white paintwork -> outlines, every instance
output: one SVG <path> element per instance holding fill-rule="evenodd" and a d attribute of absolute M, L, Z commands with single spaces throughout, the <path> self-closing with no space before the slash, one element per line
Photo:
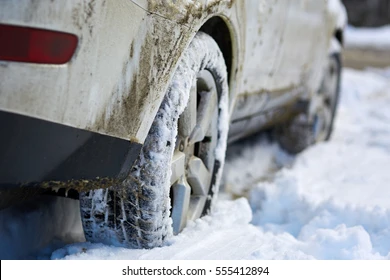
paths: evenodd
<path fill-rule="evenodd" d="M 308 0 L 215 0 L 207 1 L 117 0 L 113 1 L 73 0 L 60 2 L 47 0 L 36 1 L 26 0 L 19 1 L 1 0 L 0 23 L 31 26 L 69 32 L 77 35 L 80 39 L 78 48 L 72 60 L 65 65 L 53 66 L 22 63 L 0 62 L 0 109 L 138 142 L 143 143 L 181 55 L 199 28 L 212 16 L 219 15 L 227 21 L 233 37 L 233 66 L 230 85 L 231 114 L 237 97 L 243 94 L 249 94 L 294 92 L 293 89 L 303 86 L 309 94 L 318 88 L 328 48 L 340 17 L 334 10 L 329 11 L 328 1 Z"/>

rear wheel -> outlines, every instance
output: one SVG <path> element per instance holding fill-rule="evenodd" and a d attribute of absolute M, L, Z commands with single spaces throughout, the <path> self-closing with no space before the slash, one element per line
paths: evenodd
<path fill-rule="evenodd" d="M 203 70 L 198 73 L 195 85 L 191 90 L 189 101 L 187 107 L 179 119 L 178 132 L 172 163 L 171 188 L 171 197 L 173 229 L 176 234 L 180 232 L 186 224 L 187 220 L 193 220 L 198 218 L 208 210 L 210 205 L 210 201 L 208 201 L 208 195 L 214 193 L 210 188 L 212 183 L 214 171 L 214 166 L 219 164 L 216 160 L 216 147 L 218 143 L 218 94 L 214 78 L 209 70 Z"/>
<path fill-rule="evenodd" d="M 329 140 L 331 136 L 340 92 L 341 62 L 340 53 L 331 53 L 328 58 L 321 86 L 318 92 L 312 98 L 306 112 L 301 113 L 282 125 L 276 128 L 276 136 L 279 143 L 283 149 L 290 153 L 295 154 L 316 143 Z"/>
<path fill-rule="evenodd" d="M 156 116 L 140 155 L 127 178 L 121 185 L 102 190 L 91 191 L 80 195 L 81 212 L 85 235 L 88 241 L 137 248 L 149 248 L 163 245 L 165 239 L 173 234 L 179 233 L 185 226 L 188 220 L 194 220 L 205 214 L 210 208 L 213 197 L 217 194 L 225 154 L 227 134 L 227 110 L 228 96 L 226 68 L 222 54 L 213 39 L 204 33 L 199 32 L 183 55 L 167 93 Z"/>

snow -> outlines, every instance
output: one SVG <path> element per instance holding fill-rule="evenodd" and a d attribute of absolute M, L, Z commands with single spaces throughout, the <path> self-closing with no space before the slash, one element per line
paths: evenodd
<path fill-rule="evenodd" d="M 390 49 L 390 25 L 374 28 L 358 28 L 351 26 L 346 27 L 345 40 L 345 47 L 353 49 L 353 48 L 362 49 L 372 49 L 383 50 L 385 51 Z"/>
<path fill-rule="evenodd" d="M 362 71 L 347 69 L 343 72 L 342 94 L 334 134 L 330 142 L 315 145 L 297 156 L 288 155 L 262 135 L 253 137 L 229 147 L 223 182 L 226 192 L 220 195 L 214 211 L 209 215 L 190 223 L 180 235 L 172 237 L 166 246 L 149 250 L 135 250 L 88 243 L 75 239 L 70 244 L 57 249 L 60 244 L 51 244 L 38 254 L 38 258 L 67 259 L 348 259 L 390 259 L 390 109 L 390 69 L 373 69 Z M 50 212 L 61 211 L 70 207 L 62 204 L 56 209 L 35 209 L 29 219 L 3 210 L 0 216 L 2 237 L 0 241 L 2 258 L 17 256 L 6 252 L 28 248 L 27 242 L 32 243 L 37 240 L 28 236 L 37 229 L 42 231 L 43 240 L 40 244 L 47 242 L 49 235 L 42 225 L 56 220 L 55 235 L 59 236 L 58 221 L 46 214 Z M 79 232 L 80 223 L 69 218 L 64 232 Z M 35 226 L 32 221 L 40 216 L 40 226 Z M 29 254 L 37 247 L 30 246 Z M 23 225 L 28 220 L 28 229 Z M 64 215 L 57 219 L 66 219 Z M 71 230 L 70 225 L 76 226 Z"/>

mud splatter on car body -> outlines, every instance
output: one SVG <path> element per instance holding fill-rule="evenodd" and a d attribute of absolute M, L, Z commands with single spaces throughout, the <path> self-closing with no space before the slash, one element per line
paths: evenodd
<path fill-rule="evenodd" d="M 306 3 L 304 8 L 294 1 L 268 0 L 254 1 L 214 0 L 208 1 L 174 0 L 133 0 L 99 1 L 89 0 L 60 2 L 47 0 L 25 2 L 3 1 L 0 16 L 1 22 L 63 31 L 75 34 L 79 37 L 79 45 L 73 58 L 68 64 L 51 66 L 20 63 L 1 63 L 0 109 L 132 141 L 143 143 L 182 54 L 198 30 L 212 18 L 219 17 L 227 27 L 231 51 L 230 85 L 231 115 L 241 96 L 259 95 L 263 92 L 274 93 L 291 92 L 291 88 L 305 87 L 306 92 L 313 92 L 320 82 L 320 70 L 327 47 L 326 42 L 335 30 L 338 18 L 327 10 L 327 5 L 321 1 L 296 1 Z M 309 43 L 305 40 L 292 38 L 302 38 L 302 29 L 307 22 L 295 20 L 299 17 L 319 17 L 304 31 L 305 37 L 318 40 Z M 297 55 L 303 51 L 306 55 L 302 61 L 297 60 Z M 24 76 L 16 86 L 13 78 L 18 76 Z M 322 24 L 326 17 L 329 25 Z"/>

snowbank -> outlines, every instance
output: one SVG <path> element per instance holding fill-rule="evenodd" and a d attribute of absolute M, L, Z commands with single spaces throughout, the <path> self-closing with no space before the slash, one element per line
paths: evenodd
<path fill-rule="evenodd" d="M 348 49 L 367 49 L 386 50 L 390 50 L 390 25 L 378 28 L 357 28 L 350 26 L 346 27 L 345 40 L 345 47 Z"/>

